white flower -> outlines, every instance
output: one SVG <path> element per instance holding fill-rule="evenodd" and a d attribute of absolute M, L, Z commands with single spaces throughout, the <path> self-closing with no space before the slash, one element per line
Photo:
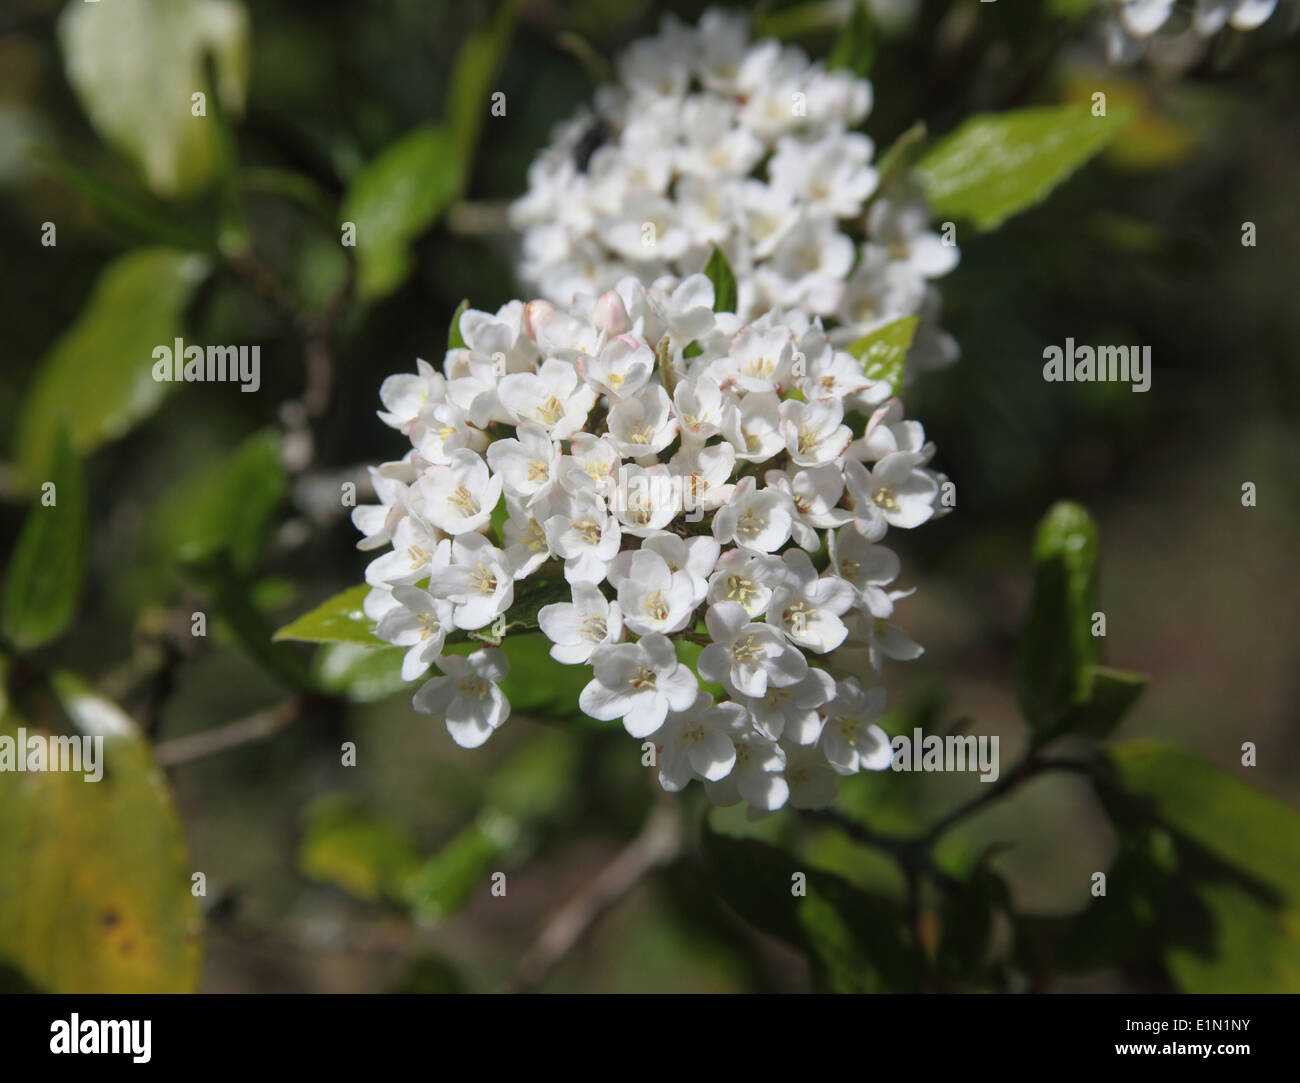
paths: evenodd
<path fill-rule="evenodd" d="M 577 433 L 570 443 L 571 454 L 560 456 L 559 477 L 562 485 L 572 493 L 582 490 L 593 491 L 604 498 L 613 490 L 615 473 L 621 461 L 613 442 L 608 436 L 598 437 L 588 433 Z"/>
<path fill-rule="evenodd" d="M 510 606 L 514 596 L 514 577 L 502 551 L 491 545 L 487 538 L 478 534 L 465 534 L 454 539 L 451 545 L 452 564 L 434 570 L 429 579 L 428 590 L 433 596 L 446 599 L 454 603 L 453 620 L 457 628 L 474 630 L 485 627 Z"/>
<path fill-rule="evenodd" d="M 422 411 L 428 406 L 442 401 L 445 389 L 445 377 L 422 359 L 417 359 L 417 374 L 397 374 L 387 377 L 381 385 L 379 395 L 386 409 L 377 415 L 388 425 L 405 433 L 410 431 Z"/>
<path fill-rule="evenodd" d="M 650 549 L 643 548 L 633 553 L 625 564 L 611 568 L 611 582 L 618 592 L 618 599 L 627 627 L 640 635 L 677 632 L 686 626 L 693 612 L 696 601 L 692 577 L 684 571 L 672 572 L 662 556 Z"/>
<path fill-rule="evenodd" d="M 783 776 L 789 788 L 788 804 L 793 808 L 815 810 L 827 807 L 834 801 L 836 793 L 836 774 L 828 765 L 824 751 L 816 746 L 804 746 L 783 740 L 782 745 L 786 758 Z"/>
<path fill-rule="evenodd" d="M 647 468 L 634 465 L 623 465 L 619 469 L 612 505 L 613 513 L 628 533 L 642 537 L 661 531 L 671 523 L 681 509 L 681 488 L 664 463 Z"/>
<path fill-rule="evenodd" d="M 777 454 L 784 448 L 785 442 L 780 429 L 780 400 L 774 392 L 749 393 L 741 403 L 729 402 L 723 408 L 722 433 L 733 446 L 738 459 L 755 462 L 763 462 Z"/>
<path fill-rule="evenodd" d="M 414 704 L 416 711 L 445 718 L 447 729 L 456 743 L 465 748 L 475 748 L 482 745 L 510 715 L 510 704 L 497 684 L 508 675 L 509 663 L 505 653 L 493 647 L 476 651 L 465 657 L 450 655 L 441 657 L 438 664 L 446 676 L 431 678 L 415 693 Z"/>
<path fill-rule="evenodd" d="M 925 650 L 898 628 L 884 619 L 858 614 L 848 619 L 849 633 L 848 645 L 866 644 L 870 666 L 878 671 L 882 670 L 886 659 L 909 661 L 921 656 Z"/>
<path fill-rule="evenodd" d="M 713 535 L 722 544 L 733 541 L 738 545 L 754 552 L 769 553 L 778 550 L 790 537 L 793 523 L 792 510 L 789 497 L 774 489 L 758 490 L 752 477 L 744 477 L 736 486 L 730 502 L 718 510 L 713 521 Z"/>
<path fill-rule="evenodd" d="M 502 377 L 497 388 L 497 394 L 503 406 L 515 422 L 534 421 L 547 431 L 554 440 L 570 439 L 583 425 L 596 399 L 596 393 L 580 381 L 577 370 L 570 362 L 548 357 L 537 373 L 516 373 Z"/>
<path fill-rule="evenodd" d="M 427 577 L 435 566 L 444 565 L 450 561 L 450 542 L 441 533 L 417 516 L 407 515 L 399 521 L 393 533 L 391 551 L 377 558 L 366 567 L 365 581 L 372 585 L 409 585 Z"/>
<path fill-rule="evenodd" d="M 729 482 L 735 463 L 735 450 L 728 442 L 707 445 L 691 444 L 684 446 L 674 455 L 669 464 L 670 473 L 682 479 L 681 502 L 688 521 L 699 521 L 705 511 L 711 511 L 728 502 L 734 490 L 734 485 Z"/>
<path fill-rule="evenodd" d="M 506 494 L 528 505 L 551 490 L 556 479 L 560 456 L 560 448 L 540 425 L 525 422 L 517 427 L 517 439 L 499 439 L 487 449 L 487 461 L 494 473 L 500 477 Z"/>
<path fill-rule="evenodd" d="M 643 341 L 631 335 L 620 335 L 609 342 L 594 356 L 580 355 L 577 366 L 590 387 L 618 401 L 636 394 L 645 387 L 656 364 L 655 352 Z M 605 295 L 614 299 L 606 305 L 611 305 L 616 301 L 622 310 L 622 302 L 613 291 Z M 626 313 L 622 312 L 622 319 L 626 320 Z"/>
<path fill-rule="evenodd" d="M 622 620 L 618 602 L 608 602 L 597 586 L 591 583 L 577 582 L 572 585 L 573 602 L 545 605 L 538 611 L 538 623 L 543 633 L 553 642 L 550 655 L 562 664 L 587 663 L 596 649 L 604 644 L 618 642 L 622 636 Z"/>
<path fill-rule="evenodd" d="M 878 686 L 863 691 L 856 680 L 851 678 L 837 683 L 835 696 L 826 708 L 827 718 L 822 735 L 822 745 L 831 766 L 838 772 L 844 774 L 856 773 L 859 769 L 884 770 L 892 764 L 893 752 L 889 736 L 873 721 L 883 713 L 886 700 L 885 688 Z"/>
<path fill-rule="evenodd" d="M 810 667 L 804 678 L 792 684 L 783 686 L 770 686 L 763 697 L 746 699 L 745 703 L 751 713 L 755 730 L 774 741 L 783 737 L 801 746 L 816 743 L 825 721 L 817 709 L 828 703 L 834 695 L 836 686 L 834 679 L 824 670 Z"/>
<path fill-rule="evenodd" d="M 628 734 L 639 738 L 649 736 L 661 727 L 670 710 L 686 710 L 695 700 L 699 687 L 697 679 L 689 669 L 678 661 L 672 642 L 662 635 L 645 635 L 635 643 L 602 646 L 593 654 L 592 663 L 595 676 L 580 695 L 579 704 L 584 713 L 598 720 L 622 718 Z"/>
<path fill-rule="evenodd" d="M 792 461 L 799 466 L 811 467 L 833 462 L 846 451 L 852 440 L 852 430 L 843 423 L 843 406 L 837 399 L 807 401 L 787 400 L 780 405 L 781 432 Z"/>
<path fill-rule="evenodd" d="M 416 587 L 398 585 L 393 588 L 392 597 L 399 604 L 387 612 L 377 625 L 375 633 L 378 638 L 394 645 L 409 648 L 403 659 L 401 674 L 403 681 L 412 681 L 424 673 L 440 654 L 451 626 L 452 607 L 450 603 Z"/>
<path fill-rule="evenodd" d="M 791 641 L 802 648 L 824 654 L 837 648 L 847 636 L 847 628 L 839 618 L 853 603 L 854 591 L 849 583 L 835 575 L 819 576 L 807 554 L 799 549 L 790 549 L 782 555 L 786 573 L 773 591 L 766 613 L 768 623 L 780 628 Z"/>
<path fill-rule="evenodd" d="M 750 553 L 742 549 L 731 549 L 722 553 L 715 570 L 709 579 L 707 599 L 710 604 L 729 602 L 740 604 L 751 619 L 764 612 L 771 597 L 773 588 L 783 573 L 783 566 L 778 558 Z"/>
<path fill-rule="evenodd" d="M 900 570 L 900 560 L 894 552 L 882 546 L 874 545 L 855 529 L 847 527 L 829 534 L 828 548 L 832 569 L 856 591 L 856 604 L 876 618 L 887 618 L 892 614 L 894 601 L 903 593 L 887 592 L 884 588 L 896 579 Z"/>
<path fill-rule="evenodd" d="M 700 689 L 694 703 L 685 711 L 669 713 L 663 725 L 654 736 L 659 750 L 659 778 L 662 788 L 670 792 L 680 791 L 694 776 L 710 783 L 726 777 L 735 765 L 737 756 L 732 734 L 743 727 L 748 714 L 740 704 L 729 702 L 714 705 L 712 696 Z"/>
<path fill-rule="evenodd" d="M 702 442 L 721 431 L 723 408 L 730 400 L 724 398 L 719 381 L 707 375 L 697 377 L 680 379 L 673 393 L 674 409 L 680 423 L 683 441 Z"/>
<path fill-rule="evenodd" d="M 869 470 L 861 463 L 850 459 L 845 465 L 846 486 L 853 503 L 853 510 L 857 527 L 869 540 L 877 540 L 884 535 L 888 526 L 910 529 L 920 525 L 932 517 L 939 488 L 935 479 L 919 468 L 924 459 L 920 454 L 912 452 L 895 452 L 884 457 Z"/>
<path fill-rule="evenodd" d="M 832 462 L 821 466 L 795 471 L 792 475 L 777 471 L 767 471 L 764 479 L 768 487 L 788 496 L 794 512 L 792 530 L 794 539 L 801 548 L 812 551 L 821 545 L 821 536 L 817 531 L 851 522 L 854 515 L 847 509 L 837 506 L 844 492 L 844 478 L 842 470 Z"/>
<path fill-rule="evenodd" d="M 452 536 L 477 532 L 489 525 L 492 513 L 502 493 L 502 478 L 492 476 L 487 464 L 472 450 L 461 449 L 451 453 L 447 466 L 431 466 L 418 481 L 419 496 L 424 514 L 431 523 Z"/>
<path fill-rule="evenodd" d="M 505 547 L 504 562 L 511 569 L 516 580 L 525 578 L 542 565 L 553 554 L 544 528 L 553 508 L 553 501 L 548 496 L 541 496 L 528 505 L 524 505 L 514 498 L 506 496 L 507 517 L 503 525 Z"/>
<path fill-rule="evenodd" d="M 598 583 L 606 577 L 608 563 L 619 553 L 622 535 L 619 523 L 609 514 L 604 500 L 592 491 L 581 490 L 554 502 L 556 512 L 548 518 L 543 526 L 551 550 L 565 561 L 564 576 L 570 583 L 583 582 Z"/>
<path fill-rule="evenodd" d="M 699 674 L 706 680 L 722 683 L 732 695 L 755 698 L 765 696 L 769 685 L 792 685 L 807 675 L 808 665 L 803 655 L 788 643 L 778 630 L 769 625 L 751 622 L 743 607 L 735 603 L 723 602 L 708 608 L 705 620 L 712 642 L 701 651 L 698 661 Z"/>
<path fill-rule="evenodd" d="M 785 751 L 775 742 L 756 732 L 741 733 L 734 739 L 735 763 L 728 775 L 722 779 L 704 783 L 711 803 L 721 806 L 733 805 L 742 800 L 764 813 L 774 811 L 786 805 L 790 791 L 784 772 L 787 760 Z"/>
<path fill-rule="evenodd" d="M 628 457 L 641 458 L 657 455 L 676 437 L 678 425 L 671 409 L 671 400 L 662 385 L 654 384 L 632 397 L 624 399 L 610 410 L 608 418 L 609 430 L 620 453 Z"/>

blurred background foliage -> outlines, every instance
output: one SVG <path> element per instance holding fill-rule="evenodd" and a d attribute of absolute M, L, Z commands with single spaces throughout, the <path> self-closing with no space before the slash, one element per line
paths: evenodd
<path fill-rule="evenodd" d="M 957 512 L 904 541 L 912 598 L 899 615 L 927 655 L 889 671 L 891 731 L 999 733 L 1004 774 L 1052 728 L 1031 707 L 1046 693 L 1076 704 L 1065 749 L 1082 756 L 1117 724 L 1120 742 L 1092 770 L 1035 775 L 937 837 L 933 869 L 831 823 L 784 812 L 754 825 L 688 791 L 666 823 L 634 742 L 569 717 L 551 672 L 516 661 L 515 717 L 487 748 L 468 753 L 421 715 L 366 645 L 271 643 L 271 631 L 362 577 L 339 486 L 403 449 L 374 416 L 383 377 L 441 357 L 459 302 L 490 310 L 517 294 L 502 213 L 551 128 L 586 100 L 612 56 L 670 10 L 694 21 L 703 5 L 594 0 L 468 4 L 275 0 L 12 0 L 0 16 L 0 232 L 3 243 L 0 518 L 5 560 L 3 723 L 115 734 L 100 788 L 0 775 L 0 985 L 49 989 L 689 991 L 912 988 L 1298 990 L 1300 921 L 1295 555 L 1300 529 L 1296 272 L 1300 43 L 1282 14 L 1255 35 L 1225 35 L 1183 79 L 1103 66 L 1082 3 L 922 0 L 914 20 L 886 18 L 908 4 L 872 3 L 875 105 L 866 127 L 882 151 L 919 118 L 938 135 L 975 112 L 1089 100 L 1098 89 L 1135 116 L 1100 158 L 992 235 L 961 226 L 962 265 L 942 283 L 946 323 L 964 350 L 957 367 L 921 377 L 907 397 L 959 489 Z M 891 839 L 921 836 L 983 790 L 969 776 L 886 774 L 845 780 L 839 812 Z M 634 836 L 663 861 L 554 965 L 528 950 L 551 913 L 592 886 Z M 180 335 L 188 342 L 261 345 L 262 386 L 154 384 L 145 358 Z M 1065 341 L 1150 345 L 1153 389 L 1043 382 L 1042 349 Z M 1062 575 L 1107 614 L 1106 656 L 1151 682 L 1131 712 L 1125 681 L 1072 656 Z M 842 39 L 848 4 L 759 4 L 759 26 L 826 56 Z M 1067 665 L 1066 688 L 1024 689 L 1043 669 L 1013 657 L 1031 611 L 1030 640 Z M 1080 508 L 1047 509 L 1063 497 L 1089 507 L 1101 539 L 1080 568 L 1050 535 L 1095 529 Z M 37 520 L 37 486 L 58 480 L 58 519 Z M 809 898 L 793 905 L 790 868 L 809 871 Z M 1108 897 L 1090 896 L 1095 871 L 1109 872 Z M 341 246 L 344 220 L 372 243 Z M 507 872 L 508 896 L 491 895 L 491 872 Z M 1244 481 L 1258 486 L 1258 507 L 1241 507 Z M 1256 743 L 1258 766 L 1242 767 L 1242 742 Z"/>

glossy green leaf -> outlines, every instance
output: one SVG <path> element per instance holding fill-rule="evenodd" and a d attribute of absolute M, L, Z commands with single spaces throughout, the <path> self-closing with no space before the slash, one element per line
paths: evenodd
<path fill-rule="evenodd" d="M 269 429 L 250 437 L 223 459 L 205 465 L 184 480 L 162 501 L 155 517 L 155 529 L 166 550 L 184 560 L 203 559 L 222 549 L 229 553 L 233 567 L 242 574 L 252 571 L 258 562 L 275 513 L 288 493 L 288 480 L 280 458 L 280 436 Z"/>
<path fill-rule="evenodd" d="M 1292 807 L 1218 768 L 1180 746 L 1149 740 L 1134 740 L 1111 745 L 1107 753 L 1125 793 L 1140 797 L 1159 821 L 1190 840 L 1228 866 L 1236 867 L 1274 891 L 1294 908 L 1300 907 L 1300 815 Z"/>
<path fill-rule="evenodd" d="M 1149 681 L 1145 675 L 1123 671 L 1103 666 L 1089 665 L 1084 670 L 1079 702 L 1068 708 L 1058 727 L 1057 733 L 1067 733 L 1099 739 L 1110 736 L 1145 689 Z"/>
<path fill-rule="evenodd" d="M 354 180 L 343 201 L 341 213 L 344 222 L 354 224 L 359 292 L 366 299 L 376 300 L 400 286 L 413 266 L 410 244 L 433 224 L 459 193 L 464 169 L 456 136 L 445 126 L 424 125 L 406 134 L 379 153 Z"/>
<path fill-rule="evenodd" d="M 179 331 L 181 313 L 210 266 L 204 257 L 172 249 L 139 249 L 115 260 L 102 274 L 76 322 L 57 340 L 41 363 L 19 413 L 14 452 L 29 483 L 41 482 L 49 470 L 54 437 L 61 417 L 67 417 L 74 445 L 82 454 L 120 436 L 154 411 L 173 384 L 153 380 L 154 350 L 160 346 L 171 347 Z"/>
<path fill-rule="evenodd" d="M 460 161 L 467 172 L 470 167 L 483 125 L 491 115 L 491 98 L 499 71 L 509 45 L 517 14 L 518 0 L 498 0 L 496 10 L 487 25 L 470 33 L 462 43 L 450 75 L 447 122 L 455 137 Z"/>
<path fill-rule="evenodd" d="M 49 642 L 61 634 L 72 619 L 79 598 L 85 567 L 87 539 L 87 517 L 82 469 L 64 425 L 56 433 L 50 491 L 42 484 L 41 494 L 28 513 L 18 537 L 5 575 L 0 619 L 5 637 L 18 649 L 31 649 Z"/>
<path fill-rule="evenodd" d="M 58 34 L 68 79 L 88 117 L 105 141 L 134 160 L 154 192 L 171 197 L 195 191 L 209 181 L 223 160 L 226 142 L 218 121 L 219 114 L 241 111 L 248 79 L 248 17 L 244 6 L 231 0 L 109 0 L 95 3 L 68 3 L 58 21 Z M 193 93 L 215 94 L 219 100 L 206 102 L 204 116 L 193 115 Z M 213 58 L 217 85 L 210 86 L 206 66 L 208 56 Z"/>
<path fill-rule="evenodd" d="M 493 810 L 485 810 L 475 823 L 466 828 L 407 878 L 404 889 L 405 900 L 416 920 L 426 924 L 436 924 L 460 908 L 477 889 L 487 890 L 493 866 L 516 838 L 518 829 L 513 819 Z"/>
<path fill-rule="evenodd" d="M 706 828 L 703 838 L 703 855 L 714 886 L 727 904 L 749 923 L 805 952 L 813 965 L 816 985 L 837 992 L 909 991 L 914 988 L 920 973 L 908 940 L 900 908 L 891 900 L 863 892 L 835 875 L 808 867 L 806 862 L 764 842 L 717 834 Z M 806 896 L 793 895 L 795 873 L 806 876 Z"/>
<path fill-rule="evenodd" d="M 735 275 L 724 253 L 715 245 L 703 270 L 714 286 L 715 298 L 713 307 L 715 312 L 735 312 L 738 301 L 738 290 Z"/>
<path fill-rule="evenodd" d="M 1133 116 L 1132 108 L 1115 108 L 1106 117 L 1093 116 L 1089 103 L 1034 108 L 973 116 L 929 150 L 917 164 L 917 173 L 925 188 L 935 216 L 968 219 L 981 229 L 992 229 L 1011 216 L 1044 200 L 1052 190 L 1108 145 Z"/>
<path fill-rule="evenodd" d="M 458 306 L 454 313 L 449 325 L 447 346 L 448 350 L 467 348 L 467 344 L 460 330 L 459 324 L 462 316 L 469 308 L 469 300 L 464 298 Z"/>
<path fill-rule="evenodd" d="M 373 634 L 374 624 L 363 612 L 362 605 L 371 588 L 364 582 L 333 596 L 276 632 L 273 638 L 278 641 L 287 640 L 322 643 L 339 642 L 381 647 L 388 646 Z"/>
<path fill-rule="evenodd" d="M 363 703 L 377 702 L 403 691 L 413 693 L 419 683 L 402 680 L 401 669 L 406 650 L 398 647 L 373 647 L 350 642 L 322 643 L 312 660 L 312 672 L 314 683 L 321 691 L 342 696 L 352 702 Z"/>
<path fill-rule="evenodd" d="M 1041 735 L 1054 732 L 1067 711 L 1085 701 L 1091 690 L 1091 667 L 1101 664 L 1101 638 L 1092 636 L 1092 614 L 1096 611 L 1098 543 L 1097 528 L 1086 510 L 1078 504 L 1063 502 L 1054 505 L 1039 523 L 1034 544 L 1035 582 L 1028 621 L 1016 655 L 1015 674 L 1018 701 L 1025 718 Z"/>
<path fill-rule="evenodd" d="M 198 985 L 201 921 L 191 889 L 192 869 L 169 791 L 134 723 L 115 705 L 64 673 L 53 681 L 65 711 L 84 735 L 102 735 L 103 774 L 99 781 L 85 781 L 84 772 L 47 771 L 0 775 L 0 968 L 18 973 L 29 987 L 55 993 L 189 992 Z M 12 715 L 0 722 L 0 735 L 15 739 L 21 722 Z M 27 735 L 47 732 L 27 724 Z"/>
<path fill-rule="evenodd" d="M 868 76 L 874 64 L 878 47 L 877 29 L 871 16 L 862 0 L 855 0 L 849 18 L 826 63 L 829 69 L 847 69 L 860 78 Z"/>
<path fill-rule="evenodd" d="M 913 315 L 892 321 L 854 341 L 849 347 L 849 352 L 853 354 L 863 366 L 864 373 L 869 379 L 889 381 L 895 395 L 901 390 L 905 372 L 907 352 L 912 342 L 919 319 Z"/>

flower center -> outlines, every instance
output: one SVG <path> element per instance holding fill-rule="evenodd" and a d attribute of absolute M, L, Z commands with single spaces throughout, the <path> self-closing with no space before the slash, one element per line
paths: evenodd
<path fill-rule="evenodd" d="M 532 460 L 527 463 L 528 471 L 527 481 L 545 481 L 549 475 L 547 464 L 539 460 Z"/>
<path fill-rule="evenodd" d="M 652 619 L 658 622 L 666 621 L 669 610 L 662 597 L 662 591 L 655 591 L 646 599 L 645 609 Z"/>
<path fill-rule="evenodd" d="M 457 687 L 460 693 L 468 698 L 485 699 L 489 690 L 487 682 L 477 677 L 470 677 L 460 682 Z"/>
<path fill-rule="evenodd" d="M 764 647 L 760 644 L 756 643 L 754 635 L 750 634 L 743 639 L 738 641 L 733 645 L 732 652 L 735 659 L 741 662 L 753 662 L 763 657 L 765 653 Z"/>
<path fill-rule="evenodd" d="M 464 485 L 460 485 L 447 497 L 448 501 L 459 509 L 466 518 L 478 514 L 480 509 L 477 500 Z"/>
<path fill-rule="evenodd" d="M 607 637 L 608 632 L 606 621 L 598 615 L 593 615 L 584 619 L 582 626 L 582 634 L 595 642 L 603 642 Z"/>
<path fill-rule="evenodd" d="M 480 563 L 475 570 L 470 573 L 468 582 L 477 590 L 490 595 L 497 590 L 497 580 L 495 576 L 484 564 Z"/>
<path fill-rule="evenodd" d="M 889 511 L 899 511 L 899 505 L 896 495 L 896 488 L 893 486 L 885 486 L 874 494 L 873 498 L 877 505 Z"/>
<path fill-rule="evenodd" d="M 564 412 L 562 405 L 555 396 L 551 394 L 537 409 L 538 416 L 548 425 L 554 425 L 560 420 Z"/>
<path fill-rule="evenodd" d="M 648 667 L 639 666 L 627 682 L 638 691 L 656 688 L 656 674 Z"/>
<path fill-rule="evenodd" d="M 758 593 L 751 580 L 739 575 L 731 575 L 727 581 L 728 592 L 727 596 L 728 600 L 735 601 L 748 608 L 749 600 Z"/>

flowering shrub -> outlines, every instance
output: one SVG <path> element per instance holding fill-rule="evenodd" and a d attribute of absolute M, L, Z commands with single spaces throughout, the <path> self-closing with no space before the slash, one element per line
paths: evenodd
<path fill-rule="evenodd" d="M 922 649 L 891 624 L 900 560 L 880 543 L 890 528 L 916 528 L 936 514 L 942 477 L 928 467 L 934 451 L 918 422 L 906 419 L 889 380 L 868 378 L 857 358 L 833 345 L 817 319 L 771 310 L 752 321 L 714 309 L 715 284 L 698 274 L 644 287 L 634 278 L 565 310 L 541 299 L 459 317 L 465 347 L 448 350 L 443 373 L 420 361 L 418 374 L 390 376 L 382 385 L 383 421 L 410 437 L 410 453 L 373 471 L 380 504 L 355 509 L 364 549 L 392 548 L 368 566 L 365 610 L 381 639 L 407 649 L 401 675 L 412 681 L 436 664 L 441 671 L 414 694 L 415 709 L 444 719 L 456 743 L 481 746 L 511 712 L 500 687 L 508 662 L 497 646 L 482 645 L 466 658 L 442 653 L 454 635 L 496 645 L 516 624 L 540 626 L 555 661 L 593 670 L 578 704 L 594 720 L 621 721 L 629 734 L 657 746 L 660 783 L 669 791 L 701 779 L 715 804 L 747 802 L 756 810 L 825 806 L 834 798 L 834 775 L 889 766 L 891 744 L 874 722 L 886 698 L 872 677 L 888 658 L 915 658 Z M 550 586 L 532 598 L 555 597 L 531 614 L 515 602 L 527 582 Z"/>
<path fill-rule="evenodd" d="M 772 40 L 750 41 L 747 18 L 714 9 L 693 28 L 667 16 L 659 35 L 637 41 L 618 61 L 618 83 L 601 88 L 591 106 L 563 125 L 529 171 L 529 191 L 511 207 L 512 223 L 524 233 L 520 278 L 543 297 L 565 305 L 578 293 L 599 293 L 630 273 L 647 284 L 666 274 L 683 276 L 700 267 L 715 244 L 726 254 L 738 277 L 738 313 L 748 321 L 770 309 L 799 310 L 832 323 L 831 341 L 844 345 L 892 320 L 917 314 L 921 323 L 908 361 L 914 370 L 951 364 L 959 356 L 956 342 L 939 329 L 940 296 L 931 282 L 956 267 L 960 254 L 953 240 L 932 232 L 920 190 L 901 179 L 882 194 L 871 138 L 855 129 L 871 111 L 872 85 L 846 70 L 829 70 L 797 48 Z"/>

